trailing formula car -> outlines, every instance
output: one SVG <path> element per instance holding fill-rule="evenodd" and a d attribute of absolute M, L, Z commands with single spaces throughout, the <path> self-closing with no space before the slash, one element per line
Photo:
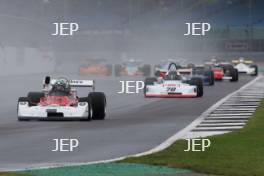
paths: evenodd
<path fill-rule="evenodd" d="M 258 74 L 258 66 L 253 64 L 253 61 L 251 60 L 245 60 L 244 58 L 240 58 L 237 60 L 232 60 L 232 62 L 234 66 L 238 71 L 240 73 L 245 73 L 253 76 L 257 76 Z"/>
<path fill-rule="evenodd" d="M 177 60 L 167 59 L 169 60 L 163 60 L 158 64 L 154 66 L 154 72 L 155 76 L 160 77 L 164 77 L 168 71 L 172 63 L 173 63 L 174 66 L 176 70 L 177 70 L 181 68 L 182 68 L 179 62 L 175 61 Z"/>
<path fill-rule="evenodd" d="M 39 120 L 71 120 L 75 119 L 86 120 L 102 120 L 105 118 L 106 110 L 106 98 L 103 92 L 94 92 L 95 88 L 93 80 L 69 80 L 66 78 L 51 79 L 51 77 L 47 76 L 44 81 L 43 86 L 43 90 L 40 92 L 29 92 L 26 97 L 20 97 L 18 100 L 18 106 L 17 110 L 18 116 L 18 120 L 22 121 L 34 119 Z M 77 96 L 77 90 L 73 87 L 90 87 L 94 90 L 85 97 L 81 97 L 81 98 Z"/>
<path fill-rule="evenodd" d="M 103 59 L 85 59 L 81 65 L 79 69 L 80 76 L 81 75 L 97 75 L 108 76 L 112 75 L 112 66 L 111 64 L 107 64 L 107 60 Z"/>
<path fill-rule="evenodd" d="M 183 68 L 181 68 L 177 70 L 179 74 L 184 76 L 188 79 L 190 80 L 193 77 L 197 78 L 201 78 L 203 80 L 203 84 L 206 85 L 210 86 L 214 85 L 214 74 L 211 68 L 202 65 L 198 66 L 196 66 L 193 64 L 188 64 L 187 67 Z"/>
<path fill-rule="evenodd" d="M 196 66 L 193 64 L 189 64 L 186 66 L 182 66 L 173 62 L 169 62 L 165 64 L 164 63 L 163 67 L 156 67 L 155 75 L 157 76 L 164 77 L 168 71 L 172 66 L 176 69 L 177 73 L 183 77 L 187 80 L 191 80 L 191 78 L 201 78 L 203 82 L 204 86 L 205 85 L 211 86 L 214 85 L 214 74 L 212 70 L 208 67 L 202 66 Z"/>
<path fill-rule="evenodd" d="M 164 77 L 149 77 L 145 79 L 145 83 L 144 92 L 145 97 L 202 97 L 203 95 L 203 82 L 201 78 L 192 77 L 191 79 L 187 80 L 183 77 L 177 73 L 177 71 L 170 68 L 169 70 Z"/>
<path fill-rule="evenodd" d="M 149 65 L 143 64 L 141 61 L 137 60 L 131 59 L 126 61 L 125 61 L 121 64 L 119 64 L 115 65 L 115 76 L 150 76 L 151 70 L 151 66 Z"/>
<path fill-rule="evenodd" d="M 224 76 L 224 71 L 222 67 L 218 66 L 212 66 L 212 70 L 214 74 L 214 79 L 217 81 L 221 81 L 221 80 L 225 79 Z"/>
<path fill-rule="evenodd" d="M 210 62 L 205 62 L 205 65 L 210 66 L 212 71 L 213 71 L 215 80 L 218 81 L 226 80 L 230 80 L 232 82 L 237 82 L 239 79 L 238 70 L 231 65 L 230 63 L 226 62 L 212 62 L 208 61 Z"/>

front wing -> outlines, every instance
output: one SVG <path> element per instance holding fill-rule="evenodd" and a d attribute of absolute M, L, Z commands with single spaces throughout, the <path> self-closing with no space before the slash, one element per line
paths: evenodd
<path fill-rule="evenodd" d="M 165 86 L 157 84 L 158 85 L 147 85 L 146 88 L 145 97 L 162 97 L 160 98 L 167 97 L 197 97 L 197 91 L 196 86 L 188 85 L 181 85 L 181 87 L 173 87 Z"/>
<path fill-rule="evenodd" d="M 41 105 L 33 106 L 29 106 L 28 102 L 18 102 L 18 118 L 21 119 L 39 119 L 43 120 L 56 119 L 87 119 L 89 114 L 89 108 L 88 103 L 84 102 L 79 103 L 76 107 L 70 106 L 39 106 Z"/>

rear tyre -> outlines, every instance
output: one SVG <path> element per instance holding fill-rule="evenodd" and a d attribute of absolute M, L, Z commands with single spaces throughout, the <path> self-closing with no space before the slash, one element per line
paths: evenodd
<path fill-rule="evenodd" d="M 208 75 L 209 80 L 209 84 L 210 86 L 214 85 L 215 79 L 214 80 L 214 75 L 213 71 L 210 70 L 206 72 L 207 77 Z"/>
<path fill-rule="evenodd" d="M 45 96 L 43 92 L 29 92 L 27 96 L 29 100 L 29 106 L 35 106 L 39 103 L 41 98 Z"/>
<path fill-rule="evenodd" d="M 233 82 L 237 82 L 238 80 L 238 70 L 236 69 L 230 69 L 230 74 L 232 78 L 230 81 Z"/>
<path fill-rule="evenodd" d="M 44 82 L 46 84 L 50 84 L 51 81 L 51 77 L 50 76 L 46 76 Z"/>
<path fill-rule="evenodd" d="M 103 120 L 105 119 L 106 111 L 106 98 L 104 93 L 100 92 L 90 92 L 88 96 L 89 102 L 91 105 L 92 113 L 91 118 L 94 120 Z"/>
<path fill-rule="evenodd" d="M 211 71 L 211 78 L 212 84 L 210 85 L 214 85 L 215 84 L 214 73 L 215 72 Z"/>
<path fill-rule="evenodd" d="M 151 72 L 151 66 L 149 65 L 144 65 L 142 70 L 144 74 L 144 76 L 150 76 Z"/>
<path fill-rule="evenodd" d="M 112 75 L 112 71 L 113 67 L 112 65 L 106 65 L 108 71 L 107 76 L 111 76 Z"/>
<path fill-rule="evenodd" d="M 147 87 L 146 89 L 147 85 L 154 85 L 154 82 L 157 82 L 157 78 L 155 77 L 147 77 L 146 79 L 145 77 L 144 86 L 144 93 L 145 97 L 146 95 Z"/>
<path fill-rule="evenodd" d="M 258 66 L 257 65 L 253 65 L 249 67 L 256 69 L 255 70 L 255 73 L 250 75 L 253 76 L 258 76 Z"/>
<path fill-rule="evenodd" d="M 195 85 L 197 89 L 197 97 L 202 97 L 203 95 L 203 82 L 201 78 L 192 78 L 189 83 L 192 85 Z"/>
<path fill-rule="evenodd" d="M 115 65 L 115 76 L 118 76 L 116 77 L 120 76 L 120 71 L 121 73 L 122 66 L 118 64 L 119 65 Z"/>

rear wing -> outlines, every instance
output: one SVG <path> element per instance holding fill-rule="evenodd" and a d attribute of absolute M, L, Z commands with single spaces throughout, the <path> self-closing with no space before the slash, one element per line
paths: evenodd
<path fill-rule="evenodd" d="M 94 91 L 95 87 L 95 81 L 93 80 L 70 80 L 70 85 L 73 87 L 92 87 Z"/>
<path fill-rule="evenodd" d="M 95 88 L 95 81 L 93 80 L 68 80 L 71 87 L 91 87 L 93 90 L 94 92 Z M 55 84 L 56 81 L 60 79 L 61 78 L 57 79 L 51 79 L 50 76 L 46 76 L 43 82 L 43 86 L 44 88 L 47 87 L 45 88 L 52 86 L 54 84 Z M 64 77 L 63 79 L 65 79 Z"/>
<path fill-rule="evenodd" d="M 245 60 L 244 63 L 247 64 L 252 64 L 254 62 L 250 60 Z"/>
<path fill-rule="evenodd" d="M 182 69 L 178 69 L 177 72 L 179 75 L 191 75 L 193 70 L 192 68 L 184 68 Z"/>
<path fill-rule="evenodd" d="M 235 64 L 243 63 L 246 64 L 253 64 L 253 61 L 251 60 L 247 60 L 242 59 L 238 60 L 232 60 L 232 63 Z"/>
<path fill-rule="evenodd" d="M 240 63 L 239 60 L 232 60 L 233 65 L 234 64 L 236 64 Z"/>
<path fill-rule="evenodd" d="M 203 64 L 207 65 L 214 65 L 214 63 L 210 61 L 208 61 Z"/>

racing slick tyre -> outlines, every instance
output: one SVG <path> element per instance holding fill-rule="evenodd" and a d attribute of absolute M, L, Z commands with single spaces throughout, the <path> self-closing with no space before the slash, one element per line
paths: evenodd
<path fill-rule="evenodd" d="M 160 77 L 161 75 L 159 70 L 155 70 L 157 71 L 154 71 L 154 75 L 157 77 Z"/>
<path fill-rule="evenodd" d="M 214 85 L 215 79 L 214 80 L 214 75 L 213 71 L 209 70 L 211 71 L 207 71 L 206 75 L 207 74 L 209 78 L 209 84 L 210 86 Z"/>
<path fill-rule="evenodd" d="M 214 73 L 215 72 L 211 71 L 211 82 L 212 80 L 211 85 L 214 85 L 215 81 L 214 77 Z"/>
<path fill-rule="evenodd" d="M 197 97 L 202 97 L 203 95 L 203 82 L 201 78 L 192 78 L 189 83 L 192 85 L 196 85 L 197 89 Z"/>
<path fill-rule="evenodd" d="M 87 119 L 84 120 L 90 121 L 93 113 L 91 106 L 91 102 L 90 102 L 88 97 L 81 97 L 80 99 L 79 97 L 79 102 L 87 102 L 88 103 L 89 111 Z"/>
<path fill-rule="evenodd" d="M 17 107 L 17 114 L 18 112 L 18 106 L 20 102 L 28 102 L 29 104 L 30 101 L 28 97 L 19 97 Z M 29 119 L 27 118 L 22 117 L 18 117 L 18 121 L 29 121 Z"/>
<path fill-rule="evenodd" d="M 250 68 L 254 68 L 255 70 L 254 74 L 251 74 L 251 76 L 258 76 L 258 66 L 256 65 L 251 65 Z"/>
<path fill-rule="evenodd" d="M 50 84 L 51 78 L 50 76 L 46 76 L 44 82 L 46 84 Z"/>
<path fill-rule="evenodd" d="M 104 93 L 102 92 L 90 92 L 88 96 L 89 101 L 91 105 L 92 112 L 91 117 L 92 120 L 103 120 L 105 119 L 106 111 L 106 98 Z"/>
<path fill-rule="evenodd" d="M 149 65 L 144 65 L 142 69 L 142 70 L 144 74 L 144 76 L 150 76 L 151 72 L 151 66 Z"/>
<path fill-rule="evenodd" d="M 145 77 L 144 86 L 144 94 L 146 97 L 146 90 L 147 92 L 146 87 L 148 85 L 153 85 L 155 81 L 156 82 L 157 82 L 157 78 L 155 77 L 147 77 L 146 79 Z"/>
<path fill-rule="evenodd" d="M 238 80 L 238 70 L 233 68 L 234 69 L 230 69 L 230 74 L 232 78 L 230 81 L 233 82 L 237 82 Z"/>
<path fill-rule="evenodd" d="M 112 65 L 106 65 L 108 72 L 107 71 L 107 76 L 111 76 L 112 75 L 112 71 L 113 67 Z"/>
<path fill-rule="evenodd" d="M 118 64 L 119 65 L 115 65 L 115 76 L 118 76 L 116 77 L 120 76 L 120 71 L 121 73 L 122 66 Z"/>
<path fill-rule="evenodd" d="M 45 96 L 43 92 L 29 92 L 27 96 L 29 100 L 29 106 L 35 106 L 39 103 L 41 98 Z"/>
<path fill-rule="evenodd" d="M 159 77 L 160 75 L 160 71 L 158 70 L 162 67 L 159 65 L 154 65 L 154 67 L 153 72 L 156 77 Z"/>

